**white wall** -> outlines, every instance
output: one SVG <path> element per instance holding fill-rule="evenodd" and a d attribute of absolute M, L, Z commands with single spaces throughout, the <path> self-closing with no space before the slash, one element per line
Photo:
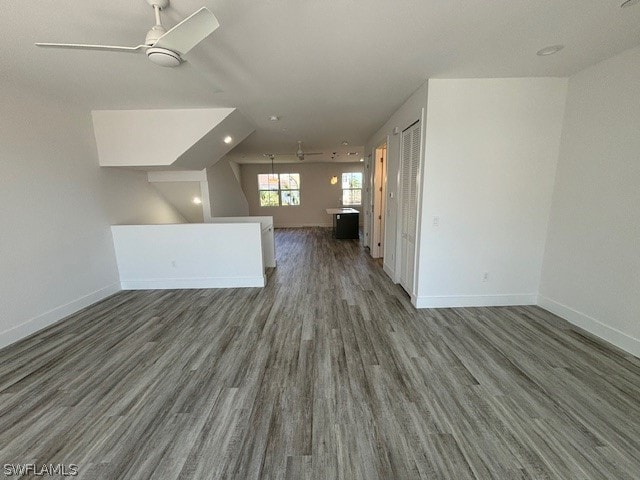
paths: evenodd
<path fill-rule="evenodd" d="M 640 46 L 584 70 L 570 79 L 566 114 L 540 292 L 540 304 L 550 310 L 640 357 Z"/>
<path fill-rule="evenodd" d="M 7 83 L 0 85 L 0 222 L 0 346 L 4 346 L 118 290 L 118 276 L 109 226 L 113 223 L 167 223 L 182 222 L 183 218 L 148 184 L 146 173 L 111 169 L 99 169 L 90 113 Z"/>
<path fill-rule="evenodd" d="M 86 162 L 92 169 L 94 186 L 85 187 L 81 192 L 85 195 L 96 194 L 95 200 L 99 201 L 98 205 L 102 208 L 107 220 L 105 225 L 118 224 L 124 225 L 141 223 L 152 224 L 169 224 L 184 223 L 188 221 L 149 184 L 144 172 L 114 168 L 97 168 L 95 154 L 91 153 Z M 66 212 L 71 215 L 75 215 L 74 209 L 70 209 Z M 85 167 L 76 164 L 73 168 L 81 168 Z M 75 174 L 69 171 L 70 178 Z M 77 224 L 81 224 L 80 220 L 76 220 Z M 84 133 L 78 131 L 78 136 Z M 68 188 L 67 182 L 63 188 Z M 92 143 L 91 138 L 87 142 Z M 45 178 L 45 183 L 49 180 Z"/>
<path fill-rule="evenodd" d="M 169 203 L 190 223 L 204 223 L 203 204 L 196 204 L 193 202 L 194 198 L 198 198 L 203 202 L 203 195 L 202 184 L 206 185 L 208 182 L 188 181 L 176 181 L 174 182 L 165 181 L 161 182 L 151 182 L 151 184 L 162 196 Z"/>
<path fill-rule="evenodd" d="M 237 169 L 237 164 L 224 157 L 206 170 L 208 182 L 209 194 L 209 198 L 211 209 L 211 215 L 214 217 L 221 217 L 244 216 L 249 215 L 249 209 L 247 199 L 243 191 L 239 180 L 235 172 Z"/>
<path fill-rule="evenodd" d="M 537 300 L 552 192 L 562 127 L 567 85 L 565 78 L 429 80 L 425 155 L 426 167 L 422 188 L 422 211 L 417 280 L 417 306 L 424 307 L 532 304 Z M 439 227 L 434 226 L 434 217 L 439 217 Z M 488 280 L 482 280 L 486 271 Z"/>
<path fill-rule="evenodd" d="M 370 138 L 365 147 L 366 155 L 372 154 L 368 159 L 368 170 L 371 171 L 372 167 L 371 163 L 374 149 L 388 139 L 386 210 L 383 263 L 384 269 L 394 282 L 398 282 L 397 274 L 400 270 L 397 266 L 399 241 L 397 241 L 398 233 L 398 206 L 397 199 L 399 187 L 399 179 L 398 175 L 400 163 L 401 134 L 394 135 L 393 131 L 396 126 L 400 132 L 418 120 L 421 120 L 427 105 L 427 82 L 410 96 L 405 102 L 374 135 Z M 365 235 L 371 236 L 369 224 L 367 225 Z M 371 193 L 367 192 L 367 202 Z M 365 240 L 369 243 L 369 237 Z M 366 222 L 369 223 L 370 216 Z"/>
<path fill-rule="evenodd" d="M 299 163 L 274 164 L 274 173 L 299 173 L 301 186 L 301 206 L 260 207 L 257 176 L 262 173 L 271 173 L 271 164 L 241 164 L 241 173 L 242 187 L 248 201 L 250 216 L 273 216 L 275 228 L 310 226 L 332 226 L 332 217 L 326 213 L 326 208 L 339 208 L 342 196 L 341 181 L 341 174 L 347 172 L 363 172 L 364 166 L 362 162 L 348 163 Z M 330 180 L 333 175 L 338 176 L 339 182 L 335 185 L 331 185 Z M 357 210 L 362 211 L 362 207 L 355 206 Z M 362 223 L 362 214 L 359 219 Z"/>
<path fill-rule="evenodd" d="M 97 110 L 92 112 L 92 117 L 100 164 L 106 166 L 166 166 L 171 165 L 190 148 L 234 112 L 234 108 L 217 108 L 211 109 L 132 110 Z M 204 161 L 212 162 L 217 160 L 210 154 Z"/>
<path fill-rule="evenodd" d="M 261 224 L 262 244 L 263 260 L 265 268 L 276 268 L 275 240 L 274 233 L 274 222 L 273 217 L 266 216 L 256 217 L 243 216 L 241 217 L 215 217 L 208 219 L 208 223 L 237 223 L 258 222 Z"/>
<path fill-rule="evenodd" d="M 207 180 L 207 171 L 205 169 L 198 171 L 190 170 L 186 171 L 176 170 L 163 171 L 157 170 L 147 172 L 148 180 L 175 209 L 190 223 L 202 223 L 211 220 L 209 193 L 209 186 Z M 199 197 L 202 203 L 198 205 L 193 203 L 195 197 Z"/>
<path fill-rule="evenodd" d="M 228 223 L 223 224 L 142 225 L 112 226 L 112 232 L 122 289 L 228 288 L 243 287 L 260 287 L 265 286 L 260 223 Z"/>

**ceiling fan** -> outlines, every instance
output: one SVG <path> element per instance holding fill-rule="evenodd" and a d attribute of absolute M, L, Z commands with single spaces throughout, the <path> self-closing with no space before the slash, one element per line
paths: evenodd
<path fill-rule="evenodd" d="M 295 154 L 287 153 L 278 154 L 268 153 L 262 154 L 266 157 L 271 158 L 277 156 L 291 156 L 295 155 L 302 162 L 305 158 L 305 156 L 309 156 L 322 155 L 325 153 L 321 152 L 317 152 L 307 153 L 303 151 L 302 146 L 302 141 L 298 141 L 298 148 Z"/>
<path fill-rule="evenodd" d="M 144 44 L 133 47 L 97 45 L 50 43 L 36 43 L 35 45 L 40 47 L 125 52 L 130 53 L 136 53 L 143 51 L 152 62 L 165 67 L 176 67 L 183 62 L 182 56 L 202 41 L 219 27 L 219 22 L 211 11 L 204 7 L 197 11 L 175 26 L 167 31 L 162 24 L 160 12 L 169 6 L 169 0 L 145 0 L 153 7 L 155 14 L 155 24 L 147 34 Z"/>
<path fill-rule="evenodd" d="M 298 141 L 298 148 L 296 152 L 296 155 L 299 160 L 302 161 L 305 159 L 305 156 L 309 156 L 322 155 L 323 153 L 321 152 L 305 153 L 302 148 L 302 141 Z"/>
<path fill-rule="evenodd" d="M 262 155 L 269 158 L 273 161 L 276 156 L 291 156 L 295 155 L 300 161 L 304 160 L 306 156 L 330 155 L 324 152 L 315 152 L 307 153 L 303 151 L 302 145 L 303 141 L 298 141 L 298 148 L 295 154 L 286 153 L 280 154 L 266 153 Z M 347 152 L 341 154 L 337 152 L 331 152 L 331 159 L 333 160 L 341 155 L 351 156 L 358 155 L 358 152 Z"/>

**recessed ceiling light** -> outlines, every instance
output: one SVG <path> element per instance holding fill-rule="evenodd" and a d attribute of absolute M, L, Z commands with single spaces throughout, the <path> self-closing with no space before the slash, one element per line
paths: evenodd
<path fill-rule="evenodd" d="M 279 119 L 280 118 L 276 115 L 272 115 L 269 117 L 270 121 L 278 121 Z"/>
<path fill-rule="evenodd" d="M 202 204 L 202 200 L 198 197 L 195 197 L 192 199 L 192 203 L 196 204 L 194 205 L 198 205 Z"/>
<path fill-rule="evenodd" d="M 640 3 L 640 0 L 627 0 L 621 4 L 621 8 L 627 8 L 636 5 Z"/>
<path fill-rule="evenodd" d="M 226 136 L 224 139 L 224 143 L 228 144 L 232 143 L 233 139 L 231 136 Z"/>
<path fill-rule="evenodd" d="M 364 162 L 364 158 L 362 158 L 361 157 L 360 162 Z"/>
<path fill-rule="evenodd" d="M 538 51 L 537 54 L 539 56 L 547 56 L 552 55 L 560 51 L 565 47 L 562 45 L 554 45 L 552 46 L 546 47 Z"/>

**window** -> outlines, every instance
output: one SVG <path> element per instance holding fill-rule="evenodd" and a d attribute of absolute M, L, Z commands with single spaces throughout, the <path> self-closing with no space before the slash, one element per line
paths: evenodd
<path fill-rule="evenodd" d="M 258 181 L 260 206 L 264 207 L 281 206 L 293 206 L 300 205 L 300 175 L 296 173 L 285 173 L 281 174 L 258 174 Z"/>
<path fill-rule="evenodd" d="M 342 204 L 345 206 L 358 206 L 362 204 L 362 178 L 363 174 L 359 172 L 352 173 L 342 173 Z"/>
<path fill-rule="evenodd" d="M 260 203 L 261 206 L 279 206 L 279 196 L 278 192 L 279 186 L 279 182 L 278 175 L 266 174 L 259 174 L 258 179 Z"/>

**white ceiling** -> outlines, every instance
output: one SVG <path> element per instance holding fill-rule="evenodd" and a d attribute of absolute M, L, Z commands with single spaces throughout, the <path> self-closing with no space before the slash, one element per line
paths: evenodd
<path fill-rule="evenodd" d="M 36 49 L 34 42 L 70 42 L 138 45 L 153 22 L 153 12 L 144 0 L 37 0 L 5 0 L 1 7 L 0 80 L 11 81 L 94 109 L 216 107 L 237 107 L 256 124 L 257 131 L 232 152 L 237 159 L 260 159 L 263 152 L 295 152 L 297 139 L 304 140 L 306 151 L 345 152 L 361 146 L 398 106 L 428 78 L 547 76 L 566 76 L 640 43 L 640 5 L 621 10 L 622 0 L 185 0 L 174 0 L 165 13 L 165 24 L 171 26 L 203 5 L 214 11 L 222 26 L 187 56 L 188 63 L 172 70 L 153 65 L 142 56 L 121 53 Z M 552 44 L 566 44 L 565 50 L 551 57 L 537 57 L 535 51 Z M 268 115 L 280 115 L 281 121 L 270 122 Z"/>

